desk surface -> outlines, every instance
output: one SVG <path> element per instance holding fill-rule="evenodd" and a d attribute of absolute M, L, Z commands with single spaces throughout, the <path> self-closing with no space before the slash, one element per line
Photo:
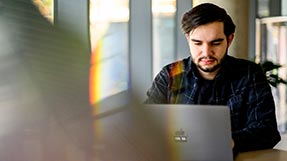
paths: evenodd
<path fill-rule="evenodd" d="M 235 161 L 287 161 L 287 151 L 280 150 L 276 149 L 270 149 L 266 150 L 262 150 L 247 152 L 242 153 L 238 154 L 237 159 L 236 157 Z"/>

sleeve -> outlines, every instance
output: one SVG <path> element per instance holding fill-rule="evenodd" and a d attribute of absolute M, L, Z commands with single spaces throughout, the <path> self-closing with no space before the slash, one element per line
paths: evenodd
<path fill-rule="evenodd" d="M 247 151 L 265 149 L 273 148 L 280 140 L 280 133 L 278 132 L 275 111 L 275 106 L 270 86 L 268 82 L 264 73 L 259 69 L 251 76 L 249 87 L 247 87 L 248 95 L 246 107 L 247 114 L 247 118 L 245 128 L 233 132 L 233 137 L 235 144 L 235 149 L 239 151 Z"/>
<path fill-rule="evenodd" d="M 169 78 L 169 74 L 167 69 L 163 68 L 158 74 L 153 81 L 152 85 L 148 90 L 146 94 L 147 94 L 147 98 L 144 103 L 149 104 L 163 104 L 168 103 L 168 94 Z"/>

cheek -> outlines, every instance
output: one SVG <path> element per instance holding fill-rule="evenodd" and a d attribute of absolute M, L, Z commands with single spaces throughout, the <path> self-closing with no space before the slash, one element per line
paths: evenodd
<path fill-rule="evenodd" d="M 229 48 L 224 48 L 226 49 L 222 50 L 222 57 L 227 54 L 228 49 L 227 51 L 227 49 Z"/>
<path fill-rule="evenodd" d="M 193 53 L 200 53 L 201 49 L 201 47 L 197 45 L 192 44 L 194 43 L 189 43 L 190 52 Z"/>
<path fill-rule="evenodd" d="M 199 48 L 194 46 L 190 46 L 190 53 L 191 55 L 195 60 L 198 56 L 199 58 L 200 53 L 200 49 Z"/>
<path fill-rule="evenodd" d="M 220 57 L 224 55 L 225 55 L 225 54 L 227 50 L 227 46 L 222 46 L 214 48 L 214 54 L 215 52 L 217 56 L 218 55 Z"/>

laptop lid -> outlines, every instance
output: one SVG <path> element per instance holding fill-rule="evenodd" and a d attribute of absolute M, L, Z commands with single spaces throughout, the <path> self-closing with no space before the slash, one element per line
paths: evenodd
<path fill-rule="evenodd" d="M 165 105 L 145 105 L 131 102 L 133 103 L 122 104 L 108 110 L 102 111 L 94 116 L 94 125 L 95 133 L 93 153 L 98 161 L 112 160 L 123 161 L 185 161 L 190 160 L 201 161 L 218 160 L 223 161 L 228 160 L 232 160 L 230 120 L 228 107 L 222 106 L 181 105 L 173 105 L 169 104 Z M 108 100 L 106 104 L 111 105 L 112 100 Z M 107 107 L 102 104 L 99 106 Z"/>
<path fill-rule="evenodd" d="M 229 161 L 233 160 L 230 116 L 230 112 L 228 106 L 208 105 L 188 105 L 170 104 L 160 105 L 156 104 L 154 105 L 146 105 L 145 108 L 152 123 L 153 122 L 158 129 L 162 138 L 166 139 L 164 147 L 167 147 L 170 153 L 169 157 L 173 160 L 188 161 Z"/>

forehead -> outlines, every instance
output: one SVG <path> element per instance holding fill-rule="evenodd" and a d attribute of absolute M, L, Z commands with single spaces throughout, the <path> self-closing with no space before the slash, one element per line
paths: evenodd
<path fill-rule="evenodd" d="M 225 36 L 224 31 L 224 26 L 223 22 L 211 22 L 213 23 L 204 24 L 206 25 L 201 25 L 196 28 L 190 32 L 189 36 L 192 38 L 199 40 L 210 39 L 223 38 L 224 40 Z"/>

